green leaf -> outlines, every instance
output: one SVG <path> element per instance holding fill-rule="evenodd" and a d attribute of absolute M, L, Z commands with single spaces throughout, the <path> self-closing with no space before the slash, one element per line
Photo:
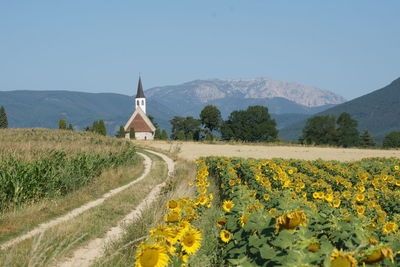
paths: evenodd
<path fill-rule="evenodd" d="M 265 244 L 259 249 L 261 257 L 264 259 L 270 260 L 274 259 L 277 254 L 277 253 L 272 247 L 267 244 Z"/>

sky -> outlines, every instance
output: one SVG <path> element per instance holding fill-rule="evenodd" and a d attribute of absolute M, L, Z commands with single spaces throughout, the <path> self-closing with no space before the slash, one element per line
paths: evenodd
<path fill-rule="evenodd" d="M 142 78 L 144 88 L 177 84 L 197 79 L 222 78 L 253 78 L 262 77 L 314 86 L 334 92 L 349 100 L 383 87 L 400 76 L 400 0 L 337 0 L 333 1 L 311 0 L 277 0 L 273 1 L 239 0 L 174 0 L 146 1 L 72 0 L 24 1 L 0 0 L 0 90 L 66 90 L 92 92 L 111 92 L 131 95 L 135 94 L 139 72 Z"/>

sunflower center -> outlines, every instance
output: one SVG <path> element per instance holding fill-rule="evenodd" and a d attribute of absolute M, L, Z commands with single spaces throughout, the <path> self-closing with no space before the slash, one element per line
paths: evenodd
<path fill-rule="evenodd" d="M 194 244 L 194 240 L 195 241 L 193 236 L 191 235 L 187 235 L 184 240 L 184 242 L 185 246 L 190 247 Z"/>
<path fill-rule="evenodd" d="M 159 257 L 159 253 L 158 249 L 150 248 L 144 251 L 140 258 L 140 264 L 144 267 L 152 267 L 157 265 Z"/>
<path fill-rule="evenodd" d="M 340 256 L 331 261 L 331 267 L 351 267 L 352 265 L 350 261 L 347 258 Z"/>

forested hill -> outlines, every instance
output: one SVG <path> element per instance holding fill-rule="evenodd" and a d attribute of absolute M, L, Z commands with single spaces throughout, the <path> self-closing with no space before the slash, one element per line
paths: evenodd
<path fill-rule="evenodd" d="M 400 77 L 385 87 L 368 94 L 344 103 L 331 108 L 317 114 L 315 115 L 325 115 L 330 114 L 337 115 L 343 112 L 349 113 L 353 119 L 357 120 L 359 124 L 359 130 L 363 131 L 363 130 L 368 129 L 377 140 L 382 140 L 386 134 L 392 131 L 400 131 Z M 296 123 L 281 130 L 279 135 L 285 140 L 290 140 L 295 141 L 302 133 L 302 129 L 305 125 L 305 121 Z"/>
<path fill-rule="evenodd" d="M 0 91 L 0 106 L 4 106 L 6 110 L 9 122 L 9 127 L 15 127 L 19 128 L 30 127 L 57 128 L 59 118 L 67 119 L 67 123 L 71 123 L 78 129 L 82 129 L 86 126 L 91 125 L 94 120 L 104 120 L 109 134 L 114 134 L 120 125 L 124 125 L 134 110 L 134 102 L 133 97 L 112 93 L 90 93 L 66 91 Z M 156 103 L 153 99 L 147 102 L 149 114 L 156 118 L 161 128 L 169 128 L 168 120 L 176 115 L 166 107 L 159 103 Z"/>

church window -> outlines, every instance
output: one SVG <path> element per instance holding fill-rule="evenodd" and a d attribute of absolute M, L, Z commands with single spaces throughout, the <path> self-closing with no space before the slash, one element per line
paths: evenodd
<path fill-rule="evenodd" d="M 144 100 L 142 100 L 142 105 L 144 105 Z"/>
<path fill-rule="evenodd" d="M 137 100 L 137 105 L 141 105 L 139 103 L 139 100 Z"/>

